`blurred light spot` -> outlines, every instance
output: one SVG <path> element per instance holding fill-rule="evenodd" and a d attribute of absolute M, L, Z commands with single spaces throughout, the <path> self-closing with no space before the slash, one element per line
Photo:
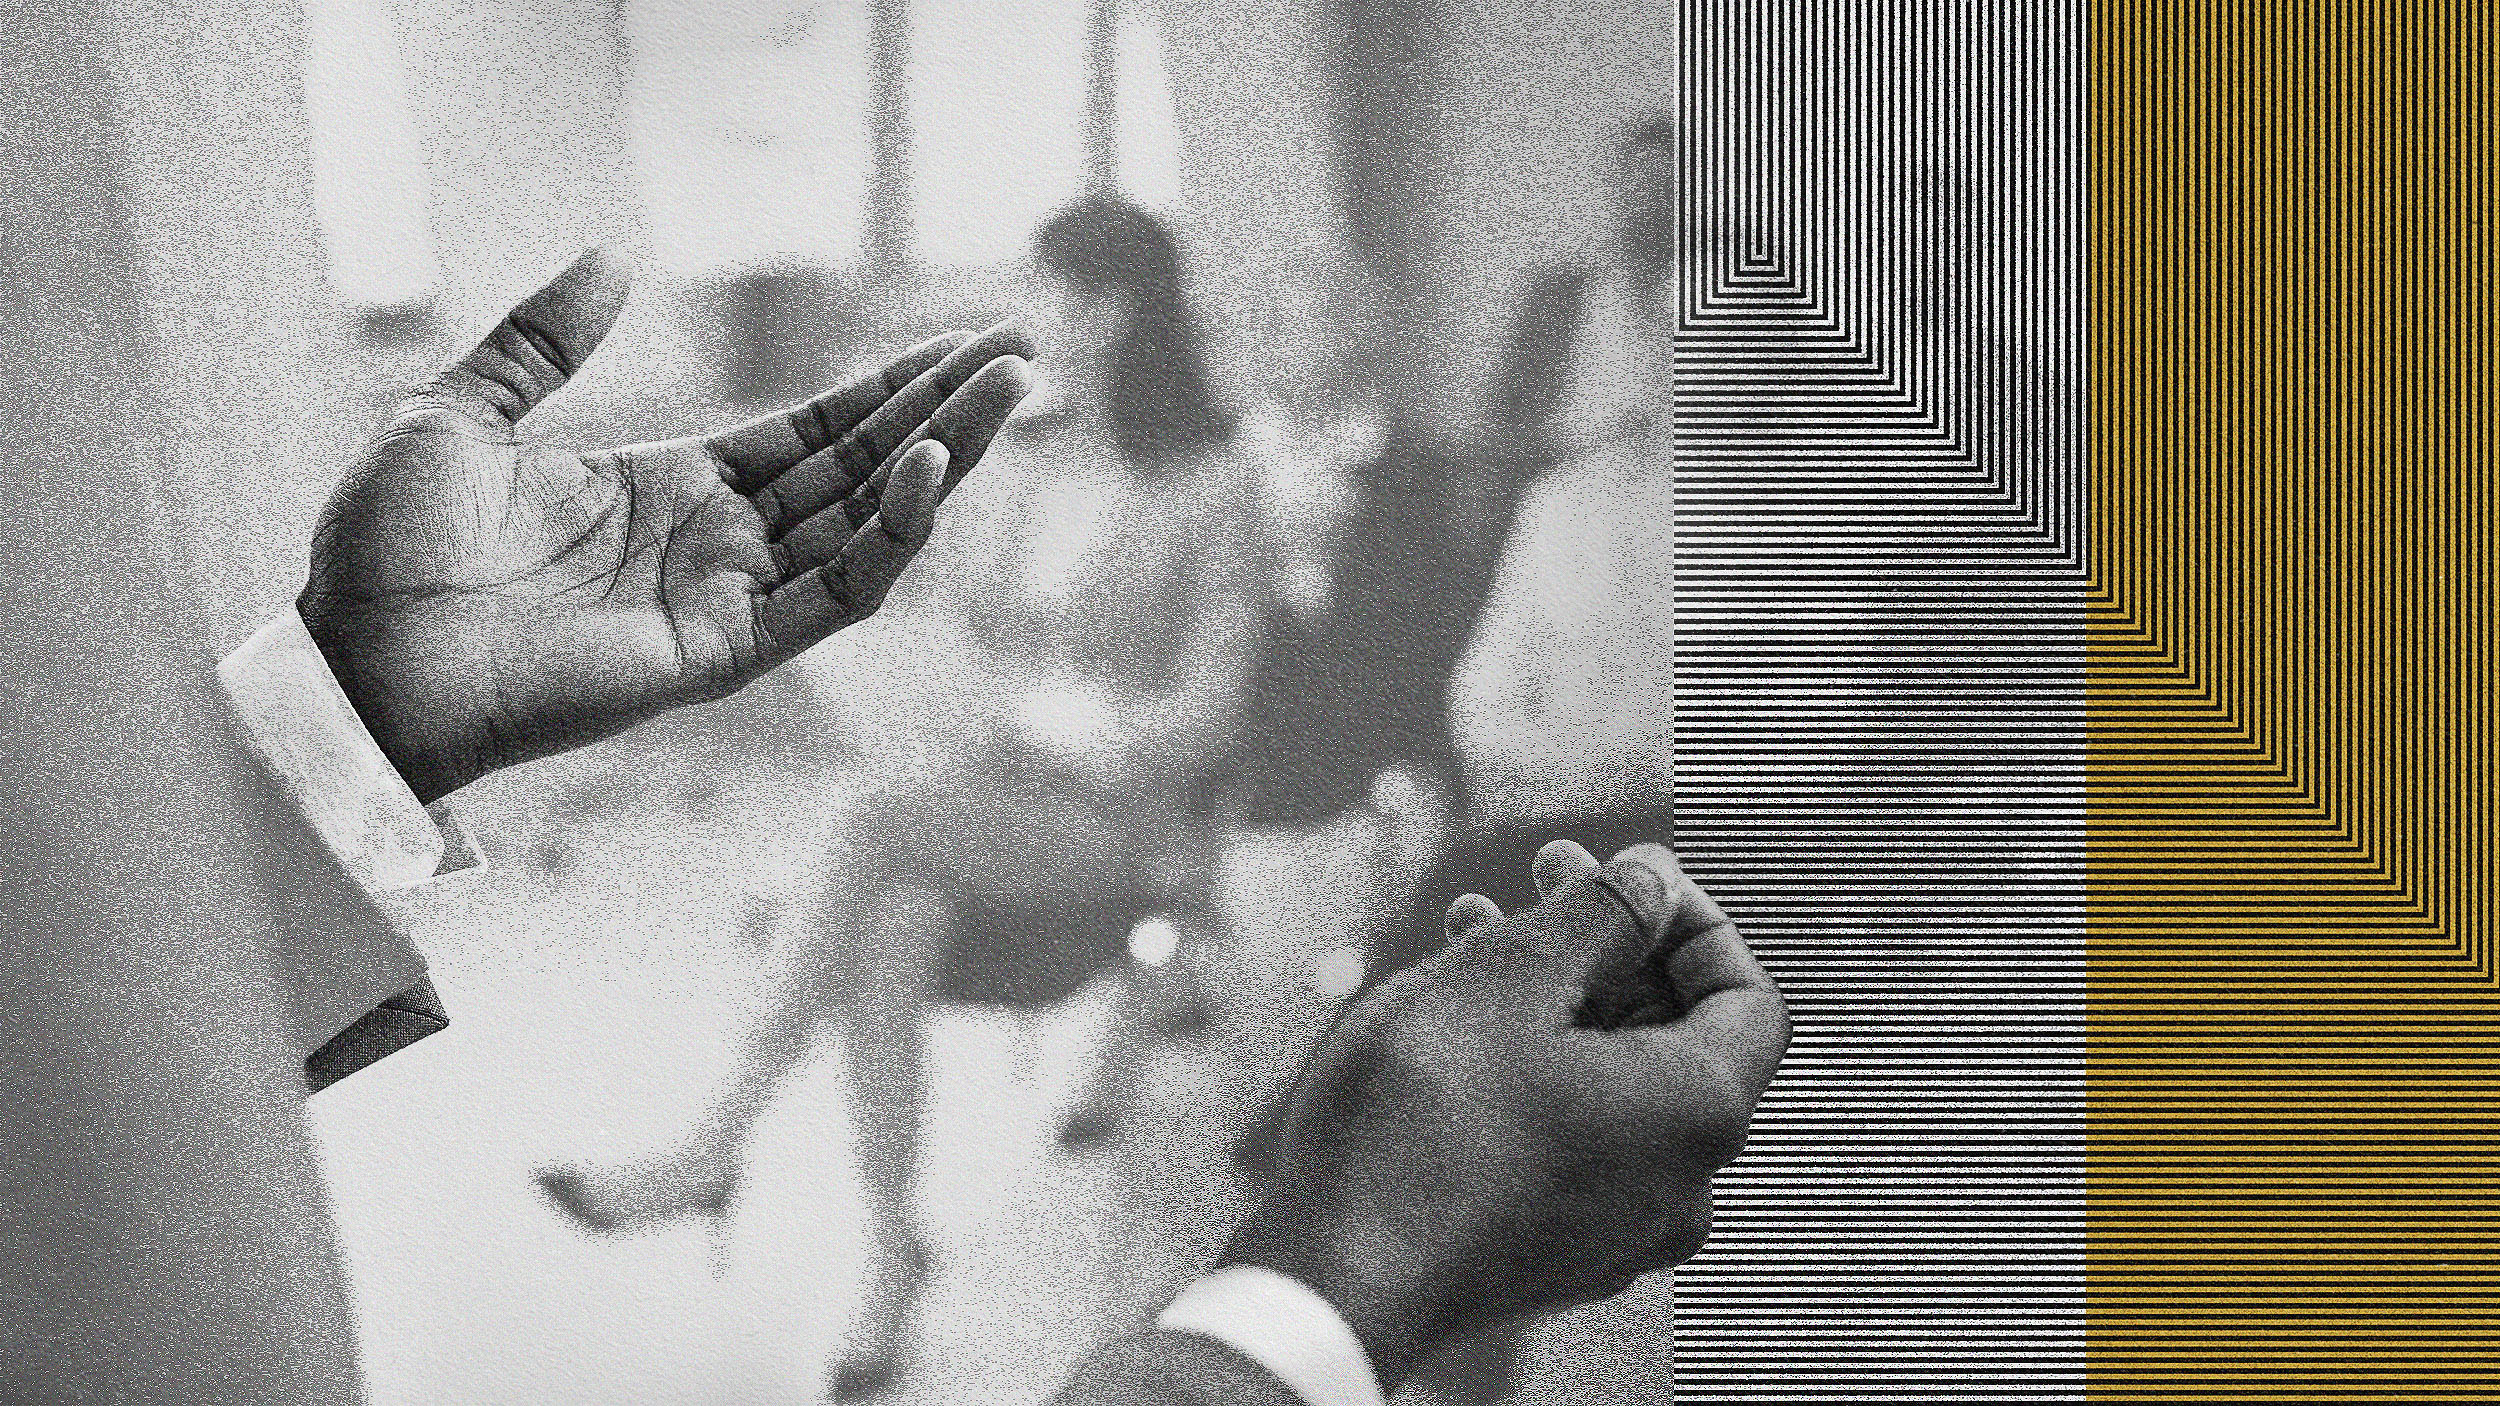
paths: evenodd
<path fill-rule="evenodd" d="M 1137 963 L 1149 967 L 1162 967 L 1176 955 L 1181 935 L 1178 926 L 1167 917 L 1157 916 L 1142 920 L 1133 927 L 1128 940 L 1130 954 Z"/>
<path fill-rule="evenodd" d="M 1325 950 L 1314 958 L 1311 976 L 1313 986 L 1322 995 L 1332 999 L 1341 999 L 1351 995 L 1360 985 L 1367 971 L 1367 963 L 1359 950 L 1345 945 Z"/>

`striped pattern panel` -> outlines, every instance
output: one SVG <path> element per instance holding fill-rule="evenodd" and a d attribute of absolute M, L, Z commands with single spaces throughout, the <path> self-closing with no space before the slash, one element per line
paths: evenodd
<path fill-rule="evenodd" d="M 1676 375 L 1678 849 L 1740 921 L 1793 1000 L 1797 1038 L 1747 1154 L 1724 1178 L 1714 1245 L 1678 1275 L 1678 1401 L 2011 1401 L 2079 1398 L 2084 1384 L 2083 512 L 2077 6 L 2022 0 L 1686 0 L 1684 139 L 1701 228 Z"/>
<path fill-rule="evenodd" d="M 2492 1401 L 2500 1394 L 2500 1003 L 2493 989 L 2500 708 L 2495 708 L 2495 414 L 2495 77 L 2500 53 L 2488 4 L 2106 5 L 2093 21 L 2092 479 L 2089 756 L 2091 1378 L 2096 1398 L 2156 1401 Z"/>

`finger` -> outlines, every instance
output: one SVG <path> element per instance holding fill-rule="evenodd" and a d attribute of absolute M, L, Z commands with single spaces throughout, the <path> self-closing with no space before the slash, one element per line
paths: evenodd
<path fill-rule="evenodd" d="M 1607 866 L 1599 866 L 1584 848 L 1567 840 L 1554 840 L 1541 847 L 1530 867 L 1539 896 L 1535 905 L 1517 913 L 1503 935 L 1504 945 L 1531 951 L 1568 979 L 1576 980 L 1604 960 L 1620 957 L 1628 951 L 1636 958 L 1653 946 L 1652 929 L 1634 904 L 1613 890 Z M 1654 895 L 1642 894 L 1643 901 L 1656 902 Z"/>
<path fill-rule="evenodd" d="M 1540 852 L 1534 871 L 1543 896 L 1502 931 L 1502 944 L 1533 953 L 1553 976 L 1556 996 L 1572 1024 L 1607 1029 L 1672 1019 L 1688 1009 L 1691 1001 L 1675 990 L 1667 970 L 1668 957 L 1697 932 L 1726 920 L 1713 901 L 1686 877 L 1669 851 L 1654 845 L 1636 847 L 1605 866 L 1593 865 L 1580 847 L 1557 841 Z"/>
<path fill-rule="evenodd" d="M 853 492 L 889 458 L 912 440 L 950 400 L 1001 359 L 1026 363 L 1035 352 L 1030 335 L 1012 324 L 1001 324 L 949 352 L 937 365 L 920 374 L 853 426 L 751 495 L 769 536 L 778 536 Z"/>
<path fill-rule="evenodd" d="M 1674 1033 L 1711 1051 L 1736 1077 L 1748 1102 L 1759 1099 L 1783 1061 L 1791 1035 L 1791 1023 L 1784 998 L 1766 976 L 1761 984 L 1723 988 L 1690 1007 L 1680 1020 L 1659 1030 Z"/>
<path fill-rule="evenodd" d="M 570 379 L 609 333 L 626 300 L 633 275 L 628 260 L 614 250 L 597 246 L 586 251 L 550 282 L 517 305 L 474 349 L 442 371 L 422 393 L 491 429 L 506 431 Z"/>
<path fill-rule="evenodd" d="M 1454 901 L 1445 915 L 1445 937 L 1454 944 L 1469 931 L 1484 922 L 1499 920 L 1504 916 L 1497 904 L 1485 895 L 1469 893 Z"/>
<path fill-rule="evenodd" d="M 1616 897 L 1635 918 L 1652 947 L 1651 960 L 1665 972 L 1681 1005 L 1689 1007 L 1717 990 L 1769 981 L 1719 905 L 1686 874 L 1671 851 L 1662 845 L 1646 844 L 1627 848 L 1591 877 Z"/>
<path fill-rule="evenodd" d="M 873 614 L 932 529 L 946 469 L 947 453 L 942 443 L 926 442 L 914 448 L 898 463 L 888 505 L 862 523 L 828 562 L 804 571 L 757 601 L 758 650 L 767 668 L 797 654 L 831 634 Z"/>
<path fill-rule="evenodd" d="M 711 436 L 704 441 L 734 492 L 751 494 L 809 456 L 823 450 L 903 389 L 972 338 L 972 333 L 956 331 L 924 341 L 885 366 L 800 405 L 764 416 Z"/>
<path fill-rule="evenodd" d="M 836 559 L 863 527 L 882 511 L 895 534 L 911 540 L 924 540 L 934 525 L 934 515 L 941 495 L 948 455 L 940 442 L 919 440 L 876 476 L 877 496 L 864 499 L 847 499 L 821 511 L 770 547 L 778 570 L 776 582 L 785 582 Z"/>
<path fill-rule="evenodd" d="M 1725 1059 L 1753 1097 L 1758 1097 L 1783 1058 L 1791 1031 L 1783 996 L 1720 906 L 1683 872 L 1671 852 L 1659 845 L 1642 845 L 1622 852 L 1603 872 L 1618 892 L 1630 894 L 1657 944 L 1647 965 L 1662 972 L 1675 1004 L 1683 1012 L 1675 1027 Z"/>
<path fill-rule="evenodd" d="M 1592 872 L 1600 867 L 1597 860 L 1583 847 L 1567 839 L 1557 839 L 1549 842 L 1539 850 L 1532 864 L 1532 874 L 1536 890 L 1540 897 L 1551 892 L 1565 882 Z"/>
<path fill-rule="evenodd" d="M 976 467 L 1030 387 L 1029 367 L 1019 359 L 1007 358 L 989 368 L 953 396 L 903 447 L 904 451 L 930 437 L 949 447 L 950 466 L 941 489 L 940 502 Z M 838 505 L 842 517 L 852 523 L 862 522 L 877 510 L 897 451 Z"/>

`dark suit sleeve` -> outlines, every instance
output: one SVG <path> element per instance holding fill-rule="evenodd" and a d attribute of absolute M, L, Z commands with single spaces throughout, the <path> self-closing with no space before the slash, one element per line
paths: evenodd
<path fill-rule="evenodd" d="M 1208 1337 L 1157 1331 L 1106 1341 L 1089 1353 L 1050 1401 L 1049 1406 L 1304 1406 L 1300 1399 L 1250 1360 Z"/>
<path fill-rule="evenodd" d="M 381 1003 L 312 1053 L 304 1063 L 309 1087 L 314 1093 L 448 1025 L 449 1016 L 429 979 Z"/>

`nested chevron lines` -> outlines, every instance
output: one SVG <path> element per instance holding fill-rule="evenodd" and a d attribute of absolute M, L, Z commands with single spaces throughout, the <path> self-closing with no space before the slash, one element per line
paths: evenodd
<path fill-rule="evenodd" d="M 2095 16 L 2091 750 L 2091 1378 L 2095 1396 L 2156 1401 L 2450 1401 L 2500 1398 L 2500 1161 L 2500 1005 L 2492 988 L 2495 804 L 2493 425 L 2493 33 L 2483 6 L 2298 4 L 2280 7 L 2122 6 Z"/>
<path fill-rule="evenodd" d="M 1682 1389 L 1690 1399 L 2322 1399 L 2489 1399 L 2498 1395 L 2500 1032 L 2491 985 L 2500 792 L 2494 465 L 2493 18 L 2475 5 L 2104 8 L 1902 0 L 1856 5 L 1698 0 L 1688 8 L 1684 108 L 1704 267 L 1677 364 L 1679 844 L 1749 924 L 1799 1002 L 1800 1052 L 1728 1197 L 1729 1244 L 1683 1277 Z"/>
<path fill-rule="evenodd" d="M 1678 850 L 1739 919 L 1790 995 L 1798 1036 L 1746 1156 L 1725 1180 L 1713 1250 L 1678 1274 L 1679 1401 L 2075 1400 L 2084 1389 L 2083 481 L 2078 264 L 2070 254 L 2076 151 L 2067 7 L 1902 0 L 1856 5 L 1699 0 L 1686 9 L 1684 125 L 1700 228 L 1675 370 Z"/>

